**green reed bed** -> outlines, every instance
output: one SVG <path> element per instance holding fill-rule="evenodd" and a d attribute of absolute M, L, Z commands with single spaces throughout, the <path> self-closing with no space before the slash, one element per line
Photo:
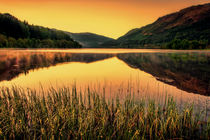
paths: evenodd
<path fill-rule="evenodd" d="M 113 100 L 108 100 L 103 96 L 98 95 L 102 95 L 89 91 L 86 93 L 78 93 L 76 88 L 49 89 L 48 93 L 40 93 L 46 95 L 41 97 L 39 92 L 31 90 L 25 90 L 18 88 L 14 88 L 10 89 L 6 88 L 2 88 L 0 92 L 0 139 L 210 139 L 210 120 L 204 122 L 200 121 L 199 115 L 194 115 L 193 107 L 190 106 L 180 110 L 172 99 L 168 99 L 163 106 L 158 105 L 153 101 L 147 101 L 143 100 L 139 101 L 134 101 L 133 98 L 128 97 L 125 101 L 121 101 L 117 98 Z"/>

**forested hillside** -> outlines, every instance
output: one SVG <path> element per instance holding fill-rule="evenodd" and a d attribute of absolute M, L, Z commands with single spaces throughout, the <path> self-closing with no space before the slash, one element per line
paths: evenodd
<path fill-rule="evenodd" d="M 67 34 L 65 32 L 38 26 L 28 24 L 26 21 L 23 22 L 19 20 L 15 17 L 7 13 L 5 14 L 0 14 L 0 48 L 81 48 L 81 45 L 75 41 Z"/>
<path fill-rule="evenodd" d="M 110 41 L 105 43 L 104 46 L 116 46 L 122 48 L 158 48 L 181 49 L 202 49 L 207 48 L 210 42 L 210 4 L 205 4 L 203 5 L 199 5 L 186 8 L 174 13 L 161 17 L 153 23 L 141 28 L 134 29 L 128 32 L 128 33 L 121 37 L 116 41 Z"/>

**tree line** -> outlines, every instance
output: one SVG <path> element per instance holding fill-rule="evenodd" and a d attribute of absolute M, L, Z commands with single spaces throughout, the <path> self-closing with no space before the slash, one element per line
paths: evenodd
<path fill-rule="evenodd" d="M 207 48 L 208 40 L 192 40 L 182 39 L 184 40 L 179 39 L 175 39 L 166 44 L 165 48 L 168 49 L 205 49 Z"/>

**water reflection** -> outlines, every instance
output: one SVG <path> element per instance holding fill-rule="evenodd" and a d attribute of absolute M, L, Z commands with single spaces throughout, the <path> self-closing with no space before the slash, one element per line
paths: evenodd
<path fill-rule="evenodd" d="M 149 50 L 151 51 L 144 50 L 140 53 L 129 53 L 135 51 L 133 50 L 125 50 L 113 49 L 109 51 L 116 53 L 102 54 L 109 50 L 102 50 L 98 49 L 94 55 L 89 52 L 95 50 L 82 50 L 82 52 L 88 52 L 86 53 L 69 53 L 72 51 L 80 51 L 78 50 L 14 50 L 0 50 L 0 81 L 11 80 L 17 76 L 22 73 L 27 74 L 31 70 L 47 67 L 54 66 L 66 62 L 80 62 L 89 63 L 98 61 L 113 57 L 117 57 L 131 67 L 137 68 L 150 74 L 158 80 L 171 85 L 175 86 L 180 89 L 185 91 L 210 96 L 210 53 L 207 51 L 196 51 L 183 51 L 185 52 L 177 51 L 171 51 L 166 50 L 167 53 L 160 53 L 159 50 Z M 113 65 L 107 66 L 111 71 L 115 67 L 114 63 L 110 62 Z M 94 68 L 91 70 L 97 73 L 98 69 Z M 123 69 L 119 69 L 119 73 Z M 128 53 L 125 53 L 127 51 Z M 147 53 L 144 52 L 147 51 Z"/>
<path fill-rule="evenodd" d="M 83 50 L 82 53 L 78 53 L 79 50 L 6 50 L 0 50 L 0 87 L 5 86 L 10 87 L 14 85 L 20 86 L 24 88 L 33 88 L 38 90 L 42 88 L 47 89 L 52 86 L 55 87 L 70 86 L 76 82 L 78 89 L 84 90 L 88 87 L 96 90 L 105 92 L 108 99 L 117 96 L 122 98 L 129 94 L 135 93 L 135 98 L 152 98 L 159 102 L 163 102 L 167 96 L 173 96 L 180 105 L 187 103 L 192 102 L 199 108 L 205 109 L 209 112 L 210 104 L 210 53 L 207 51 L 165 51 L 160 53 L 160 50 L 140 51 L 142 50 L 113 50 L 112 48 L 111 53 L 106 53 L 107 50 L 95 50 L 95 54 L 93 50 Z M 135 51 L 140 52 L 141 53 L 130 53 Z M 77 53 L 72 53 L 72 51 L 77 51 Z"/>

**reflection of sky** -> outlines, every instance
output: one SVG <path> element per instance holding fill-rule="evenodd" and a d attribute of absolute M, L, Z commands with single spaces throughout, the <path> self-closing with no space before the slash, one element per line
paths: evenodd
<path fill-rule="evenodd" d="M 83 90 L 88 87 L 93 88 L 99 91 L 102 91 L 102 88 L 105 87 L 106 93 L 106 97 L 114 97 L 118 94 L 122 98 L 126 96 L 129 92 L 133 93 L 135 91 L 136 97 L 153 98 L 160 102 L 164 102 L 164 98 L 167 96 L 172 96 L 178 101 L 176 102 L 184 104 L 187 103 L 194 102 L 200 106 L 205 106 L 206 100 L 210 100 L 210 97 L 206 97 L 204 96 L 186 92 L 169 85 L 163 83 L 156 80 L 153 76 L 138 69 L 131 68 L 127 64 L 115 57 L 91 63 L 87 63 L 73 62 L 61 64 L 47 68 L 36 70 L 31 70 L 27 75 L 21 74 L 16 78 L 10 81 L 4 81 L 0 83 L 0 86 L 9 86 L 15 85 L 20 86 L 24 88 L 31 88 L 40 89 L 40 84 L 45 89 L 52 87 L 57 88 L 55 87 L 72 86 L 76 82 L 77 88 Z"/>

